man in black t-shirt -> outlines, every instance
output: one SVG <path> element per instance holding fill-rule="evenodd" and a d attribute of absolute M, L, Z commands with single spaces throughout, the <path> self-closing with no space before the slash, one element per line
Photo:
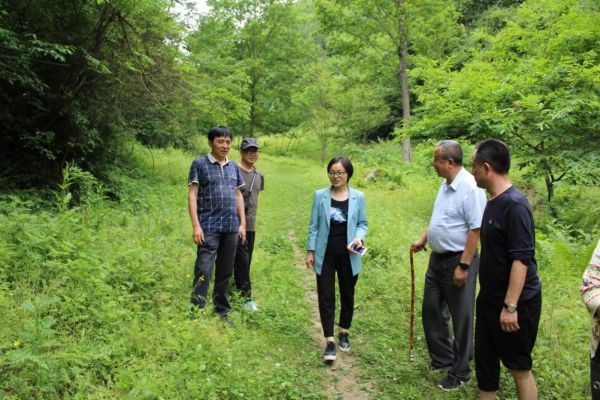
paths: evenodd
<path fill-rule="evenodd" d="M 476 306 L 475 351 L 475 363 L 480 399 L 495 399 L 499 387 L 500 361 L 509 369 L 515 381 L 520 400 L 537 400 L 537 389 L 531 369 L 532 363 L 531 353 L 536 339 L 541 311 L 541 283 L 537 273 L 537 266 L 535 258 L 535 234 L 532 214 L 527 198 L 511 184 L 508 175 L 510 164 L 510 154 L 506 145 L 497 139 L 489 139 L 478 144 L 472 160 L 473 174 L 478 186 L 485 189 L 491 197 L 486 206 L 481 227 L 481 251 L 479 277 L 480 289 Z"/>

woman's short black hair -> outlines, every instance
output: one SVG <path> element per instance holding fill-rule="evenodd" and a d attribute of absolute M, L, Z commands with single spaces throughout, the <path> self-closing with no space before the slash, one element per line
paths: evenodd
<path fill-rule="evenodd" d="M 341 163 L 348 175 L 348 182 L 353 175 L 354 170 L 353 166 L 351 162 L 347 157 L 343 156 L 337 156 L 330 160 L 327 166 L 327 172 L 331 171 L 330 170 L 332 165 L 337 163 Z"/>

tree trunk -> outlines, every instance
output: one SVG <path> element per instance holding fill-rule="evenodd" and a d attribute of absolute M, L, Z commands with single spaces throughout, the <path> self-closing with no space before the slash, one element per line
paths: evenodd
<path fill-rule="evenodd" d="M 252 79 L 250 85 L 250 93 L 251 97 L 250 102 L 250 125 L 248 133 L 249 137 L 254 137 L 254 130 L 256 122 L 256 92 L 257 80 L 253 73 Z"/>
<path fill-rule="evenodd" d="M 554 182 L 551 176 L 549 175 L 545 177 L 545 181 L 547 192 L 547 198 L 548 204 L 552 217 L 556 219 L 559 217 L 558 212 L 554 206 L 552 202 L 554 194 Z"/>
<path fill-rule="evenodd" d="M 327 134 L 325 126 L 325 123 L 321 123 L 320 130 L 320 138 L 321 146 L 320 161 L 323 162 L 325 161 L 327 152 L 327 147 L 328 141 Z"/>
<path fill-rule="evenodd" d="M 399 45 L 397 49 L 397 52 L 400 62 L 398 70 L 401 86 L 403 119 L 402 122 L 403 127 L 407 127 L 410 121 L 410 95 L 408 83 L 408 36 L 406 19 L 406 15 L 404 9 L 404 0 L 396 0 L 399 14 Z M 409 162 L 412 160 L 411 147 L 411 141 L 409 137 L 402 140 L 403 154 L 403 160 Z"/>

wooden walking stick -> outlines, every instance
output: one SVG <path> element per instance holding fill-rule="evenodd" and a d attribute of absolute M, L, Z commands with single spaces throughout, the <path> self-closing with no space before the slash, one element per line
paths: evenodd
<path fill-rule="evenodd" d="M 415 345 L 414 340 L 414 308 L 415 286 L 414 261 L 413 256 L 413 251 L 411 248 L 410 253 L 410 261 L 411 283 L 411 296 L 410 311 L 409 334 L 409 361 L 415 361 L 415 354 L 414 349 Z"/>

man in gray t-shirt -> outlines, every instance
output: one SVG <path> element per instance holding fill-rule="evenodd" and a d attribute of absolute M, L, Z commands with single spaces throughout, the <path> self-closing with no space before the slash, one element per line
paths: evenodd
<path fill-rule="evenodd" d="M 235 258 L 234 273 L 235 284 L 237 289 L 246 301 L 245 308 L 251 311 L 257 311 L 257 306 L 251 297 L 251 291 L 250 268 L 254 246 L 256 217 L 259 191 L 264 190 L 264 178 L 261 172 L 256 169 L 254 165 L 258 159 L 258 154 L 259 146 L 255 138 L 246 138 L 241 141 L 240 150 L 241 160 L 238 166 L 241 175 L 245 183 L 240 189 L 243 194 L 246 219 L 246 242 L 238 241 L 237 249 Z"/>

